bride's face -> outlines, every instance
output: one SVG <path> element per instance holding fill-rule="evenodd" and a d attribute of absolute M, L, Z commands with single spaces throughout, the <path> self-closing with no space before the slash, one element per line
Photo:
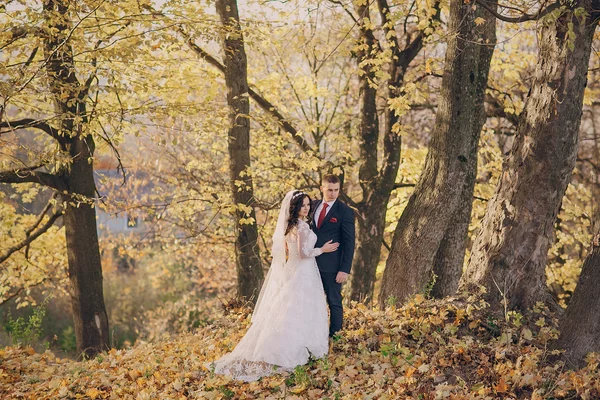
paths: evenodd
<path fill-rule="evenodd" d="M 303 218 L 307 216 L 310 210 L 310 202 L 308 197 L 304 197 L 303 202 L 303 204 L 299 212 L 299 217 Z"/>

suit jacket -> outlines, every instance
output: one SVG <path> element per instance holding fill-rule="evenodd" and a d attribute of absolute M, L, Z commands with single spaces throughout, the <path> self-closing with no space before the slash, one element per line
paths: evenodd
<path fill-rule="evenodd" d="M 347 205 L 338 199 L 326 215 L 320 230 L 317 226 L 317 217 L 314 213 L 323 200 L 315 200 L 312 205 L 313 215 L 311 215 L 313 221 L 312 228 L 317 236 L 316 248 L 321 247 L 328 241 L 338 242 L 341 244 L 335 252 L 328 253 L 324 253 L 316 258 L 317 263 L 320 271 L 327 273 L 337 273 L 339 270 L 350 274 L 355 246 L 355 234 L 354 211 Z"/>

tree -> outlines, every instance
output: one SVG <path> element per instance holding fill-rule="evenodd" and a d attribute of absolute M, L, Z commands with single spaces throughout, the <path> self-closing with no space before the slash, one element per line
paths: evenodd
<path fill-rule="evenodd" d="M 563 357 L 570 367 L 579 368 L 585 365 L 585 357 L 589 352 L 600 352 L 600 298 L 597 294 L 597 290 L 600 283 L 600 233 L 594 237 L 591 249 L 584 262 L 577 286 L 573 294 L 568 307 L 561 320 L 559 328 L 560 334 L 558 341 L 552 346 L 559 349 L 566 349 Z"/>
<path fill-rule="evenodd" d="M 229 163 L 231 186 L 236 213 L 236 261 L 238 280 L 238 295 L 255 301 L 261 286 L 264 276 L 259 251 L 256 218 L 253 204 L 254 199 L 252 178 L 250 168 L 250 161 L 249 144 L 250 140 L 249 99 L 249 92 L 247 76 L 247 62 L 236 0 L 216 0 L 215 5 L 224 29 L 223 46 L 225 80 L 227 88 L 227 102 L 230 109 L 229 114 L 230 126 L 228 132 Z"/>
<path fill-rule="evenodd" d="M 390 296 L 400 301 L 424 289 L 432 279 L 433 270 L 441 278 L 436 290 L 438 294 L 450 293 L 456 289 L 462 266 L 476 174 L 478 141 L 485 118 L 483 103 L 495 41 L 495 21 L 484 8 L 454 0 L 450 4 L 449 39 L 442 83 L 441 96 L 436 115 L 436 122 L 424 168 L 416 187 L 398 223 L 384 273 L 379 301 L 382 307 Z"/>
<path fill-rule="evenodd" d="M 387 0 L 377 0 L 377 9 L 381 23 L 379 27 L 383 34 L 379 41 L 375 36 L 373 20 L 370 14 L 370 2 L 357 2 L 355 8 L 357 16 L 353 18 L 359 26 L 359 35 L 356 48 L 356 60 L 360 69 L 358 76 L 360 95 L 359 149 L 360 163 L 358 180 L 363 199 L 356 203 L 347 195 L 345 199 L 356 209 L 358 226 L 357 243 L 353 265 L 350 296 L 352 300 L 362 301 L 373 297 L 377 266 L 380 260 L 385 227 L 387 206 L 395 184 L 400 163 L 401 141 L 399 122 L 401 117 L 407 110 L 406 91 L 403 87 L 409 66 L 421 51 L 425 41 L 432 33 L 431 26 L 438 22 L 440 13 L 439 2 L 435 2 L 424 10 L 421 17 L 426 23 L 421 23 L 421 27 L 411 32 L 404 27 L 406 45 L 402 48 L 395 29 L 397 21 L 392 15 Z M 382 113 L 378 111 L 378 94 L 386 100 Z M 386 69 L 387 79 L 378 79 Z M 383 142 L 381 156 L 378 157 L 380 142 Z M 382 80 L 381 88 L 378 88 L 378 80 Z M 382 48 L 382 44 L 387 44 L 386 49 Z"/>
<path fill-rule="evenodd" d="M 493 197 L 490 201 L 479 233 L 474 243 L 470 260 L 460 285 L 465 288 L 481 285 L 487 289 L 486 296 L 492 305 L 503 305 L 505 309 L 514 308 L 527 309 L 539 301 L 549 300 L 545 280 L 545 272 L 548 250 L 553 236 L 553 226 L 574 167 L 577 154 L 579 129 L 592 40 L 597 22 L 598 1 L 581 0 L 570 3 L 548 13 L 542 20 L 539 44 L 539 59 L 524 110 L 520 116 L 514 142 Z"/>
<path fill-rule="evenodd" d="M 276 63 L 281 71 L 279 76 L 293 94 L 288 102 L 271 100 L 254 85 L 249 88 L 248 95 L 276 124 L 285 141 L 296 144 L 285 150 L 295 155 L 281 161 L 283 175 L 277 178 L 292 181 L 295 186 L 315 188 L 319 186 L 318 174 L 322 171 L 344 173 L 344 199 L 357 210 L 359 239 L 354 262 L 351 297 L 357 300 L 372 298 L 377 264 L 380 260 L 388 201 L 394 188 L 400 159 L 400 117 L 410 109 L 405 79 L 410 64 L 416 58 L 439 19 L 439 2 L 415 10 L 417 20 L 408 17 L 404 25 L 405 45 L 401 46 L 396 30 L 400 22 L 396 13 L 390 12 L 387 2 L 383 0 L 377 3 L 380 37 L 376 38 L 369 6 L 358 2 L 354 10 L 350 9 L 335 1 L 352 20 L 349 32 L 358 25 L 360 33 L 356 42 L 349 46 L 360 70 L 351 70 L 348 65 L 351 58 L 342 54 L 337 63 L 333 57 L 322 57 L 323 50 L 316 45 L 298 49 L 297 53 L 304 57 L 300 66 L 293 63 Z M 226 73 L 225 65 L 196 43 L 190 33 L 180 30 L 192 50 L 222 73 Z M 357 113 L 345 111 L 358 107 L 353 98 L 344 101 L 356 80 L 362 96 L 359 119 L 354 117 Z M 293 81 L 294 68 L 299 68 L 307 64 L 311 77 L 302 77 L 311 83 Z M 339 37 L 328 35 L 328 39 L 337 47 L 344 43 L 345 37 L 342 33 Z M 268 43 L 276 58 L 282 58 L 275 48 L 282 44 Z M 354 150 L 351 142 L 357 138 L 358 148 L 354 157 L 347 155 Z M 354 201 L 353 186 L 359 188 L 360 201 Z M 347 79 L 332 79 L 331 74 L 350 75 Z M 352 173 L 358 163 L 358 186 Z M 333 143 L 342 151 L 329 150 L 327 143 Z M 338 89 L 328 97 L 321 93 Z M 315 23 L 310 32 L 319 31 Z M 302 40 L 303 34 L 300 28 L 298 42 Z M 290 175 L 297 177 L 296 181 L 289 179 Z M 324 2 L 316 1 L 316 8 Z M 289 103 L 296 107 L 292 112 Z M 278 85 L 277 95 L 282 91 Z M 292 117 L 295 111 L 299 118 Z M 336 88 L 337 82 L 344 82 Z M 262 88 L 272 92 L 272 88 Z"/>
<path fill-rule="evenodd" d="M 19 183 L 34 182 L 51 188 L 62 197 L 64 226 L 68 256 L 69 287 L 78 353 L 90 356 L 109 348 L 108 321 L 103 295 L 102 282 L 102 273 L 93 200 L 95 196 L 95 187 L 92 161 L 96 144 L 87 126 L 91 115 L 87 110 L 86 99 L 95 76 L 91 76 L 83 83 L 78 79 L 73 56 L 73 49 L 69 40 L 73 28 L 70 18 L 70 7 L 68 1 L 50 0 L 43 4 L 43 20 L 45 25 L 41 32 L 45 70 L 57 117 L 56 125 L 39 118 L 23 118 L 16 120 L 4 120 L 0 122 L 0 128 L 15 130 L 35 129 L 48 135 L 68 162 L 52 172 L 44 172 L 52 167 L 46 163 L 0 172 L 0 183 Z M 26 36 L 26 31 L 15 29 L 15 40 Z M 58 216 L 52 216 L 45 225 L 46 229 L 56 220 Z M 30 241 L 40 235 L 31 235 Z M 38 52 L 36 47 L 31 58 Z"/>

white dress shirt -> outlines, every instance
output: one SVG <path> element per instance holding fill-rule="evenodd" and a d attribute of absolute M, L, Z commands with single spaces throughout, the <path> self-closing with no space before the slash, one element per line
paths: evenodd
<path fill-rule="evenodd" d="M 325 218 L 329 212 L 336 201 L 337 199 L 334 200 L 329 202 L 322 201 L 319 205 L 315 211 L 313 215 L 314 219 L 314 224 L 316 225 L 318 224 L 318 220 L 324 203 L 325 203 L 329 204 L 326 210 Z"/>

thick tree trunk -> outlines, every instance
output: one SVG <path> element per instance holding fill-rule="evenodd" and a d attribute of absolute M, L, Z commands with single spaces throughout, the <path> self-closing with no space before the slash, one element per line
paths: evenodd
<path fill-rule="evenodd" d="M 103 295 L 103 281 L 100 255 L 98 242 L 95 210 L 88 201 L 77 205 L 73 204 L 78 201 L 78 196 L 74 196 L 67 200 L 71 204 L 65 209 L 64 220 L 69 269 L 70 292 L 78 354 L 90 357 L 109 348 L 109 325 Z M 87 149 L 87 145 L 83 140 L 75 139 L 71 145 L 71 153 L 75 156 L 67 179 L 70 192 L 82 195 L 90 199 L 94 197 L 95 186 L 93 176 L 93 167 L 88 161 L 89 154 Z"/>
<path fill-rule="evenodd" d="M 441 265 L 453 269 L 450 273 L 438 270 L 442 277 L 442 282 L 456 279 L 456 265 L 446 266 L 451 263 L 456 264 L 460 258 L 456 254 L 464 251 L 464 241 L 457 237 L 462 234 L 466 236 L 465 222 L 470 216 L 470 204 L 464 204 L 466 197 L 468 203 L 472 202 L 472 182 L 477 154 L 477 147 L 482 126 L 485 120 L 484 97 L 495 40 L 495 20 L 482 7 L 476 7 L 461 0 L 453 0 L 450 4 L 450 16 L 449 31 L 458 33 L 449 39 L 439 107 L 424 169 L 413 193 L 398 223 L 383 278 L 379 302 L 383 307 L 390 296 L 400 302 L 413 294 L 425 291 L 432 278 L 435 260 L 442 261 Z M 479 16 L 486 21 L 480 27 L 474 22 Z M 457 227 L 449 226 L 453 220 L 457 223 Z M 458 210 L 462 212 L 461 217 L 455 216 Z M 471 196 L 464 194 L 470 190 Z"/>
<path fill-rule="evenodd" d="M 475 142 L 468 158 L 468 165 L 466 173 L 464 177 L 464 186 L 459 201 L 459 205 L 452 216 L 434 259 L 433 270 L 435 281 L 431 290 L 431 296 L 439 298 L 452 295 L 456 293 L 462 273 L 468 236 L 468 228 L 470 224 L 474 189 L 477 172 L 477 147 Z"/>
<path fill-rule="evenodd" d="M 585 363 L 585 356 L 591 352 L 600 353 L 600 296 L 598 296 L 598 288 L 600 284 L 600 235 L 596 235 L 593 241 L 591 250 L 584 262 L 579 280 L 568 307 L 560 323 L 560 337 L 553 347 L 566 350 L 563 356 L 568 366 L 575 368 L 583 367 Z"/>
<path fill-rule="evenodd" d="M 545 283 L 545 271 L 548 252 L 558 211 L 575 163 L 578 146 L 578 135 L 592 39 L 597 22 L 593 16 L 575 17 L 575 10 L 583 6 L 589 13 L 592 9 L 590 0 L 584 0 L 568 6 L 556 22 L 542 24 L 539 60 L 524 111 L 520 117 L 515 140 L 494 195 L 489 204 L 480 232 L 475 241 L 470 261 L 460 286 L 483 285 L 487 290 L 486 296 L 492 305 L 502 305 L 506 308 L 529 308 L 539 301 L 550 300 Z M 573 40 L 569 39 L 568 26 L 573 23 Z"/>
<path fill-rule="evenodd" d="M 230 126 L 228 133 L 228 146 L 230 158 L 229 165 L 233 201 L 236 207 L 236 246 L 237 290 L 239 296 L 255 302 L 264 277 L 259 251 L 256 221 L 253 205 L 254 200 L 252 179 L 250 173 L 250 162 L 249 143 L 250 137 L 249 100 L 247 74 L 247 60 L 244 48 L 244 42 L 239 21 L 238 9 L 236 0 L 217 0 L 215 5 L 225 31 L 223 41 L 223 48 L 225 72 L 225 80 L 227 88 L 227 100 L 230 110 L 229 114 Z"/>
<path fill-rule="evenodd" d="M 61 122 L 61 134 L 64 138 L 65 150 L 69 152 L 72 163 L 61 175 L 70 193 L 64 197 L 67 202 L 64 218 L 69 270 L 70 292 L 77 347 L 79 355 L 91 356 L 109 348 L 109 331 L 107 315 L 103 297 L 103 285 L 101 261 L 98 242 L 95 210 L 92 205 L 95 194 L 92 159 L 94 151 L 94 143 L 92 137 L 83 133 L 83 125 L 87 120 L 84 91 L 88 90 L 77 80 L 73 58 L 73 52 L 67 36 L 71 30 L 67 2 L 50 0 L 43 5 L 50 35 L 45 40 L 44 50 L 47 60 L 46 69 L 57 112 Z"/>

